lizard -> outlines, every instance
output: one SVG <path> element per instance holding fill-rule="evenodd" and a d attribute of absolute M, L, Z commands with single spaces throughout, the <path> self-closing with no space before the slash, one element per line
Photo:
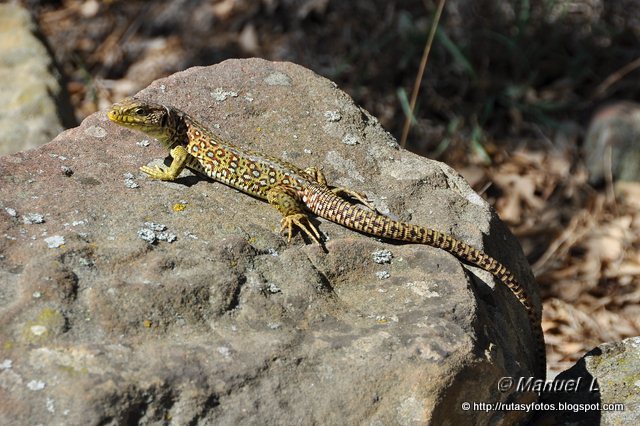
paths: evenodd
<path fill-rule="evenodd" d="M 172 160 L 168 168 L 143 166 L 139 169 L 153 179 L 168 181 L 174 181 L 185 167 L 271 204 L 282 214 L 281 232 L 287 231 L 289 243 L 296 228 L 318 244 L 321 238 L 316 226 L 310 221 L 309 213 L 367 235 L 403 242 L 423 244 L 444 250 L 465 263 L 478 267 L 490 273 L 509 289 L 525 310 L 528 316 L 533 337 L 536 341 L 537 375 L 544 380 L 546 376 L 546 355 L 544 337 L 540 323 L 540 317 L 526 291 L 508 268 L 489 255 L 445 233 L 426 227 L 394 220 L 379 213 L 363 194 L 347 188 L 329 186 L 322 170 L 312 167 L 303 169 L 281 159 L 267 155 L 258 151 L 245 149 L 221 138 L 186 113 L 173 107 L 133 98 L 128 98 L 111 106 L 107 114 L 110 120 L 124 127 L 140 131 L 156 139 L 169 150 Z"/>

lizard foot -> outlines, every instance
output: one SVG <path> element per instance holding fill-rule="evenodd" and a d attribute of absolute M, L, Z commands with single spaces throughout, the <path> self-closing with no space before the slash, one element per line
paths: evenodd
<path fill-rule="evenodd" d="M 151 178 L 154 179 L 167 181 L 174 180 L 173 176 L 165 169 L 159 166 L 151 167 L 145 166 L 141 166 L 140 170 L 145 173 Z"/>
<path fill-rule="evenodd" d="M 375 207 L 368 198 L 364 194 L 345 188 L 339 187 L 330 189 L 334 194 L 343 198 L 346 196 L 354 199 L 368 208 L 376 213 L 377 211 Z"/>
<path fill-rule="evenodd" d="M 294 226 L 303 231 L 307 236 L 320 245 L 320 235 L 318 231 L 314 225 L 310 222 L 308 216 L 303 213 L 294 213 L 296 214 L 289 215 L 282 218 L 281 223 L 281 232 L 287 229 L 288 233 L 288 243 L 290 243 L 291 238 L 293 234 L 293 228 Z"/>

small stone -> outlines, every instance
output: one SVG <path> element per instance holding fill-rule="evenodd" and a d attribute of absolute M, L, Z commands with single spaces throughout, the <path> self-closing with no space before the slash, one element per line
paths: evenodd
<path fill-rule="evenodd" d="M 7 370 L 11 368 L 12 366 L 12 360 L 8 359 L 4 359 L 1 363 L 0 361 L 0 370 Z"/>
<path fill-rule="evenodd" d="M 80 8 L 80 14 L 85 18 L 91 18 L 95 16 L 99 11 L 100 7 L 100 3 L 96 0 L 90 0 L 83 2 Z"/>
<path fill-rule="evenodd" d="M 68 177 L 72 176 L 74 172 L 73 171 L 70 167 L 66 166 L 61 166 L 62 173 L 66 176 Z"/>
<path fill-rule="evenodd" d="M 16 217 L 17 215 L 17 211 L 15 209 L 7 207 L 5 207 L 5 210 L 9 216 Z"/>

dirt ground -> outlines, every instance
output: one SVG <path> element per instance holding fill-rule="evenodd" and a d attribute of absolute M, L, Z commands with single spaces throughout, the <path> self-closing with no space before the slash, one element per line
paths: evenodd
<path fill-rule="evenodd" d="M 589 183 L 589 173 L 581 152 L 590 118 L 599 107 L 617 100 L 634 100 L 640 96 L 637 59 L 640 55 L 640 3 L 629 0 L 605 2 L 595 0 L 546 2 L 490 1 L 447 1 L 422 83 L 407 148 L 421 154 L 444 161 L 456 168 L 490 202 L 519 239 L 538 279 L 544 302 L 543 326 L 551 371 L 562 371 L 599 343 L 640 335 L 640 188 L 638 184 Z M 233 57 L 259 57 L 297 62 L 336 82 L 399 139 L 411 91 L 436 7 L 436 1 L 227 0 L 209 1 L 169 0 L 163 2 L 76 0 L 46 1 L 28 0 L 21 2 L 32 11 L 65 77 L 78 120 L 148 85 L 151 81 L 191 66 L 212 64 Z"/>

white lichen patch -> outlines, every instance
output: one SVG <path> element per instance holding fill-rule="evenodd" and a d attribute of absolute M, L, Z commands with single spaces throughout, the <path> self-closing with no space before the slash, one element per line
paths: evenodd
<path fill-rule="evenodd" d="M 28 224 L 40 224 L 45 222 L 44 217 L 42 214 L 36 213 L 29 213 L 22 216 L 23 223 Z"/>
<path fill-rule="evenodd" d="M 139 184 L 136 183 L 134 179 L 134 175 L 131 173 L 126 173 L 122 176 L 124 176 L 124 181 L 125 187 L 126 187 L 130 189 L 134 189 L 139 187 Z"/>
<path fill-rule="evenodd" d="M 292 81 L 290 77 L 284 73 L 279 71 L 277 71 L 272 73 L 265 77 L 263 81 L 268 85 L 273 86 L 290 86 Z"/>
<path fill-rule="evenodd" d="M 44 239 L 45 242 L 49 248 L 58 248 L 65 244 L 65 240 L 63 236 L 57 235 L 53 235 L 55 236 L 51 236 Z"/>
<path fill-rule="evenodd" d="M 36 336 L 41 336 L 47 333 L 48 330 L 46 326 L 40 325 L 34 325 L 30 327 L 30 329 L 31 333 Z"/>
<path fill-rule="evenodd" d="M 231 351 L 229 347 L 223 346 L 221 346 L 217 348 L 218 353 L 219 353 L 225 357 L 225 358 L 229 358 L 231 355 Z"/>
<path fill-rule="evenodd" d="M 424 400 L 418 399 L 414 396 L 406 397 L 397 408 L 398 419 L 400 424 L 423 424 L 427 422 L 424 415 L 425 411 L 424 406 Z"/>
<path fill-rule="evenodd" d="M 360 143 L 359 139 L 354 135 L 352 134 L 347 134 L 343 137 L 342 142 L 344 144 L 350 146 L 354 146 Z"/>
<path fill-rule="evenodd" d="M 272 283 L 268 283 L 266 286 L 266 291 L 273 294 L 279 293 L 282 291 L 276 284 Z"/>
<path fill-rule="evenodd" d="M 50 413 L 54 413 L 55 411 L 55 409 L 54 400 L 48 397 L 46 399 L 46 408 Z"/>
<path fill-rule="evenodd" d="M 107 134 L 107 130 L 99 126 L 91 126 L 87 128 L 86 128 L 84 132 L 86 134 L 93 137 L 100 138 L 104 138 Z"/>
<path fill-rule="evenodd" d="M 345 158 L 340 155 L 337 151 L 329 151 L 326 156 L 326 161 L 333 166 L 336 170 L 341 171 L 348 175 L 350 178 L 355 180 L 359 182 L 365 182 L 365 178 L 358 172 L 356 164 L 352 159 Z"/>
<path fill-rule="evenodd" d="M 374 262 L 380 264 L 390 263 L 393 257 L 393 255 L 389 250 L 383 249 L 382 250 L 378 250 L 372 253 L 372 257 Z"/>
<path fill-rule="evenodd" d="M 326 118 L 328 122 L 339 122 L 342 117 L 339 111 L 325 111 L 324 113 L 324 117 Z"/>
<path fill-rule="evenodd" d="M 376 277 L 381 280 L 386 279 L 388 279 L 390 276 L 389 272 L 385 270 L 383 271 L 379 271 L 375 273 Z"/>
<path fill-rule="evenodd" d="M 145 222 L 144 227 L 137 232 L 138 237 L 146 241 L 150 244 L 154 244 L 158 241 L 164 241 L 170 243 L 174 242 L 178 237 L 176 235 L 168 231 L 166 225 L 156 223 L 152 222 Z"/>
<path fill-rule="evenodd" d="M 211 94 L 215 100 L 221 102 L 225 100 L 229 97 L 238 97 L 238 93 L 234 91 L 225 91 L 223 88 L 219 87 L 214 90 Z"/>
<path fill-rule="evenodd" d="M 436 291 L 437 287 L 437 284 L 424 281 L 417 281 L 415 282 L 410 282 L 405 285 L 420 297 L 427 298 L 440 297 L 440 294 Z"/>
<path fill-rule="evenodd" d="M 30 390 L 37 391 L 44 389 L 45 385 L 46 385 L 43 381 L 39 380 L 31 380 L 26 385 Z"/>
<path fill-rule="evenodd" d="M 13 360 L 8 359 L 4 359 L 1 363 L 0 361 L 0 370 L 7 370 L 11 369 Z"/>
<path fill-rule="evenodd" d="M 5 210 L 8 215 L 12 217 L 17 217 L 17 211 L 15 209 L 7 207 L 5 207 Z"/>

